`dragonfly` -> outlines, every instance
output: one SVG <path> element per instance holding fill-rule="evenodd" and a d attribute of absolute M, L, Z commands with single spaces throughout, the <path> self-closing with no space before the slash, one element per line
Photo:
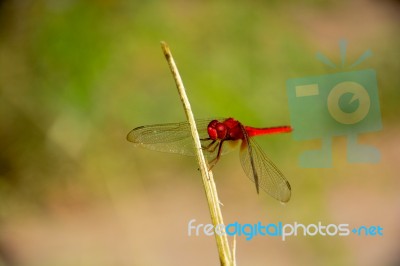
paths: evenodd
<path fill-rule="evenodd" d="M 257 194 L 259 194 L 260 188 L 274 198 L 282 202 L 289 202 L 291 195 L 291 186 L 283 174 L 273 162 L 269 158 L 255 141 L 253 137 L 257 136 L 280 133 L 288 133 L 292 131 L 291 126 L 283 126 L 260 128 L 245 126 L 240 122 L 233 118 L 222 118 L 218 119 L 197 119 L 196 123 L 204 155 L 207 157 L 209 164 L 209 170 L 218 162 L 221 156 L 229 152 L 240 143 L 240 159 L 242 167 L 249 179 L 255 183 Z M 174 153 L 191 156 L 195 156 L 196 152 L 194 146 L 190 129 L 190 124 L 187 122 L 170 123 L 141 126 L 130 131 L 127 136 L 127 140 L 131 142 L 136 146 L 145 148 L 151 150 Z"/>

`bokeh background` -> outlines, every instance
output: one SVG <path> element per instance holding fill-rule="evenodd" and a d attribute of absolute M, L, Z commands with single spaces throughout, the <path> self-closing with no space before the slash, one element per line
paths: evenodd
<path fill-rule="evenodd" d="M 292 185 L 293 196 L 289 204 L 283 205 L 265 194 L 256 195 L 254 186 L 242 171 L 237 152 L 226 155 L 214 169 L 225 222 L 262 223 L 348 223 L 352 226 L 381 225 L 385 236 L 342 237 L 304 236 L 293 237 L 284 242 L 275 237 L 256 237 L 250 242 L 241 237 L 237 239 L 237 265 L 400 265 L 400 208 L 399 185 L 400 129 L 399 125 L 400 73 L 399 2 L 363 0 L 349 1 L 251 1 L 247 2 L 217 1 L 194 2 L 128 1 L 85 1 L 65 0 L 13 1 L 1 0 L 0 9 L 0 265 L 219 265 L 214 237 L 187 237 L 187 223 L 194 218 L 199 223 L 211 222 L 195 158 L 159 153 L 135 148 L 124 138 L 132 128 L 147 124 L 184 121 L 185 116 L 169 70 L 160 48 L 160 40 L 168 41 L 180 69 L 196 118 L 233 116 L 246 124 L 257 126 L 281 125 L 290 123 L 286 91 L 286 79 L 333 73 L 330 69 L 314 58 L 317 51 L 322 52 L 336 63 L 340 62 L 338 41 L 344 37 L 348 42 L 347 62 L 353 62 L 368 48 L 375 54 L 355 69 L 374 68 L 377 74 L 384 130 L 360 135 L 360 142 L 373 145 L 381 151 L 382 159 L 379 164 L 348 164 L 345 157 L 346 137 L 336 137 L 333 142 L 334 167 L 325 169 L 305 169 L 299 167 L 298 158 L 302 151 L 318 147 L 319 141 L 296 142 L 288 135 L 261 137 L 257 141 L 285 174 Z"/>

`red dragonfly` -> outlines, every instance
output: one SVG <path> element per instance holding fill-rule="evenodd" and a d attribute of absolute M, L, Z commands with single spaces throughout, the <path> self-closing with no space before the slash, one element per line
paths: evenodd
<path fill-rule="evenodd" d="M 287 133 L 292 131 L 291 126 L 282 126 L 266 128 L 256 128 L 244 125 L 231 117 L 226 119 L 204 120 L 196 120 L 197 125 L 204 154 L 209 159 L 210 169 L 218 162 L 220 156 L 228 152 L 230 144 L 235 144 L 241 141 L 240 152 L 240 158 L 242 166 L 247 176 L 255 183 L 258 194 L 260 187 L 268 193 L 272 197 L 282 202 L 288 202 L 291 196 L 291 186 L 282 173 L 266 155 L 254 140 L 254 136 L 278 133 Z M 138 146 L 152 150 L 195 156 L 195 151 L 192 138 L 190 131 L 190 126 L 188 122 L 172 123 L 151 125 L 138 127 L 132 130 L 127 136 L 127 140 Z"/>

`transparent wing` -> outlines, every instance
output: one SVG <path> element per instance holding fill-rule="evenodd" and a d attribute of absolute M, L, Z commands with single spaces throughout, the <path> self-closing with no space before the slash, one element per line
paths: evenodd
<path fill-rule="evenodd" d="M 179 123 L 171 123 L 151 125 L 138 127 L 129 132 L 126 139 L 131 142 L 136 146 L 157 151 L 182 154 L 182 155 L 195 156 L 195 151 L 193 141 L 191 135 L 189 122 L 183 122 Z M 204 154 L 208 158 L 215 158 L 218 151 L 218 141 L 214 142 L 208 139 L 207 127 L 212 119 L 198 119 L 196 123 L 198 131 L 202 144 Z M 229 151 L 228 146 L 224 142 L 223 147 L 223 154 Z M 223 120 L 222 118 L 217 120 Z"/>
<path fill-rule="evenodd" d="M 281 172 L 267 156 L 256 142 L 251 138 L 246 137 L 242 142 L 240 153 L 240 158 L 242 166 L 246 174 L 252 181 L 256 183 L 257 193 L 259 188 L 261 188 L 274 198 L 282 202 L 289 202 L 291 195 L 291 188 L 289 183 Z"/>

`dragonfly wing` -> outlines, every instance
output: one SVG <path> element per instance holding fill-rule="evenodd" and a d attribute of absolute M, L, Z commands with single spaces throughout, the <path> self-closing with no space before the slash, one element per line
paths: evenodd
<path fill-rule="evenodd" d="M 291 195 L 291 188 L 289 183 L 282 173 L 267 156 L 260 147 L 253 139 L 246 136 L 241 145 L 240 156 L 242 166 L 246 174 L 252 181 L 256 183 L 256 189 L 261 188 L 274 198 L 282 202 L 289 202 Z"/>
<path fill-rule="evenodd" d="M 131 142 L 136 146 L 152 150 L 164 152 L 174 153 L 191 156 L 195 156 L 195 151 L 190 129 L 190 126 L 188 122 L 183 122 L 181 123 L 172 123 L 143 126 L 133 129 L 127 136 L 127 140 Z M 198 119 L 196 123 L 201 141 L 203 147 L 208 147 L 212 141 L 208 139 L 207 126 L 212 119 Z M 204 149 L 203 152 L 207 158 L 212 158 L 216 156 L 216 150 L 209 149 L 209 150 Z"/>

